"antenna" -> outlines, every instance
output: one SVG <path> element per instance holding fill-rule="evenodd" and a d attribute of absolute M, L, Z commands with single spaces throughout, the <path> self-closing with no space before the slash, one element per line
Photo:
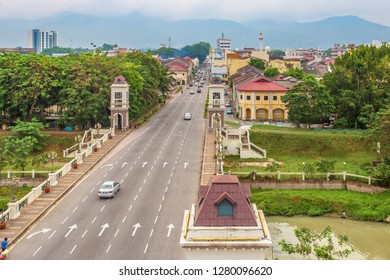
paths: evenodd
<path fill-rule="evenodd" d="M 169 40 L 168 47 L 171 48 L 171 37 L 169 37 Z"/>

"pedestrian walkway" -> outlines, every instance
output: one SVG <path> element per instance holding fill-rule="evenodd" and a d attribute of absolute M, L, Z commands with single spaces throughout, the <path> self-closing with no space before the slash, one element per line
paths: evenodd
<path fill-rule="evenodd" d="M 216 131 L 207 129 L 205 134 L 204 151 L 202 168 L 201 181 L 201 185 L 207 185 L 213 175 L 215 174 L 216 170 L 216 161 L 215 157 L 216 153 L 216 146 L 215 142 L 216 140 L 215 136 L 215 132 Z"/>
<path fill-rule="evenodd" d="M 101 148 L 94 152 L 84 159 L 83 163 L 78 165 L 78 169 L 73 169 L 60 179 L 57 185 L 51 187 L 51 191 L 47 193 L 44 192 L 32 202 L 24 207 L 19 216 L 15 219 L 7 221 L 7 225 L 6 229 L 0 231 L 0 235 L 3 237 L 7 237 L 10 245 L 14 242 L 28 230 L 35 221 L 46 213 L 46 211 L 74 186 L 112 149 L 131 131 L 116 131 L 115 136 L 102 144 Z"/>

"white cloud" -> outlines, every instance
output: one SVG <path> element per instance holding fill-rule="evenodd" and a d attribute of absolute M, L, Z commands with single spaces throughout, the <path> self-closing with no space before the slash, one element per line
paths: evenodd
<path fill-rule="evenodd" d="M 390 26 L 390 18 L 387 14 L 390 10 L 390 1 L 382 0 L 373 0 L 369 1 L 363 0 L 297 0 L 293 1 L 289 0 L 238 0 L 189 0 L 183 1 L 171 0 L 55 0 L 0 0 L 0 19 L 35 19 L 52 16 L 64 12 L 69 12 L 93 15 L 105 16 L 124 15 L 133 12 L 140 12 L 144 14 L 169 20 L 209 18 L 229 19 L 237 21 L 243 21 L 257 19 L 271 19 L 277 21 L 313 21 L 336 15 L 355 15 L 372 21 Z"/>

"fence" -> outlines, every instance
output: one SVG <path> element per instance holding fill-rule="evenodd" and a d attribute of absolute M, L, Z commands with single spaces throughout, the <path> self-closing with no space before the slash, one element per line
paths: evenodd
<path fill-rule="evenodd" d="M 30 174 L 31 178 L 36 178 L 36 175 L 41 174 L 46 174 L 46 175 L 50 173 L 52 171 L 38 171 L 34 170 L 28 171 L 16 171 L 9 170 L 5 171 L 0 171 L 0 179 L 3 177 L 1 174 L 6 174 L 5 178 L 8 179 L 12 179 L 12 174 L 19 174 L 25 176 L 26 174 Z"/>
<path fill-rule="evenodd" d="M 279 172 L 281 171 L 273 172 L 234 172 L 228 171 L 229 174 L 240 176 L 251 176 L 254 181 L 258 177 L 263 177 L 261 176 L 267 177 L 269 176 L 278 180 L 297 178 L 301 179 L 303 181 L 310 179 L 326 179 L 327 181 L 339 178 L 342 178 L 343 181 L 347 181 L 349 179 L 353 180 L 360 179 L 367 181 L 368 185 L 371 185 L 373 181 L 380 181 L 370 176 L 365 176 L 347 173 L 348 172 L 336 173 L 318 173 L 296 172 Z"/>

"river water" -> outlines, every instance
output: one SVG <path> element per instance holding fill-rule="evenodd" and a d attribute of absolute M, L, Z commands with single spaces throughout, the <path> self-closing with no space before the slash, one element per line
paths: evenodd
<path fill-rule="evenodd" d="M 386 223 L 364 222 L 332 217 L 317 217 L 297 216 L 291 217 L 271 216 L 267 216 L 266 221 L 269 228 L 274 245 L 272 251 L 270 250 L 267 255 L 268 260 L 277 258 L 282 260 L 291 259 L 315 259 L 312 257 L 303 257 L 299 255 L 292 255 L 282 252 L 278 243 L 280 240 L 284 239 L 288 242 L 295 244 L 297 240 L 293 231 L 296 228 L 307 227 L 313 231 L 322 232 L 328 226 L 332 227 L 332 231 L 335 235 L 344 234 L 348 236 L 349 240 L 348 244 L 353 247 L 355 251 L 346 259 L 355 260 L 363 259 L 372 260 L 390 260 L 390 224 Z"/>

